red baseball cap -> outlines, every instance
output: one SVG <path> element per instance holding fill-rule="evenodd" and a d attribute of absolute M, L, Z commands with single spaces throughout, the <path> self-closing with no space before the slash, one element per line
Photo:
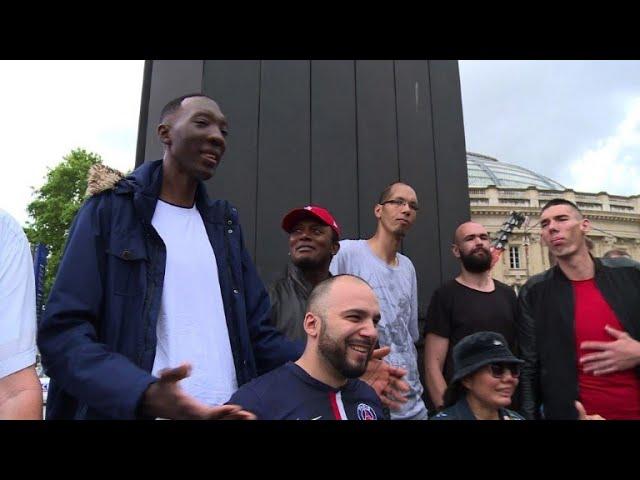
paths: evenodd
<path fill-rule="evenodd" d="M 340 228 L 334 218 L 328 210 L 318 206 L 309 205 L 302 208 L 297 208 L 292 210 L 287 214 L 285 216 L 282 221 L 282 228 L 288 233 L 290 233 L 297 223 L 303 219 L 311 217 L 319 220 L 330 227 L 337 235 L 340 239 Z"/>

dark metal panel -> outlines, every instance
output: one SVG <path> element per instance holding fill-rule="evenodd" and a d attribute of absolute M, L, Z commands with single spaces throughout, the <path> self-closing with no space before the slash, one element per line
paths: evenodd
<path fill-rule="evenodd" d="M 354 61 L 311 61 L 311 202 L 328 208 L 341 226 L 343 238 L 358 238 L 358 200 L 357 175 L 355 80 Z"/>
<path fill-rule="evenodd" d="M 374 233 L 376 221 L 372 211 L 380 192 L 388 183 L 400 179 L 412 185 L 417 191 L 422 208 L 417 223 L 405 242 L 404 251 L 412 258 L 418 273 L 420 306 L 425 306 L 437 283 L 457 275 L 458 265 L 449 250 L 451 236 L 457 224 L 469 218 L 466 161 L 458 69 L 456 61 L 397 61 L 357 61 L 263 61 L 195 61 L 149 61 L 145 66 L 137 162 L 159 158 L 162 150 L 155 133 L 160 111 L 167 101 L 182 94 L 201 91 L 215 97 L 230 120 L 231 132 L 227 155 L 209 186 L 214 196 L 229 199 L 239 207 L 248 247 L 255 255 L 265 283 L 273 281 L 286 261 L 286 237 L 279 227 L 282 216 L 288 209 L 311 201 L 323 204 L 335 213 L 349 238 L 367 238 Z"/>
<path fill-rule="evenodd" d="M 150 89 L 153 65 L 153 60 L 146 60 L 144 66 L 141 98 L 137 142 L 135 166 L 137 167 L 144 162 L 146 146 L 146 134 L 148 127 L 148 115 L 150 99 Z"/>
<path fill-rule="evenodd" d="M 260 74 L 260 62 L 256 60 L 241 61 L 227 60 L 206 60 L 204 64 L 203 92 L 216 100 L 229 123 L 229 135 L 227 139 L 227 149 L 222 161 L 214 177 L 206 183 L 211 197 L 229 200 L 238 209 L 246 245 L 251 255 L 255 255 L 257 165 Z"/>
<path fill-rule="evenodd" d="M 356 97 L 357 113 L 359 217 L 359 238 L 367 238 L 375 234 L 376 220 L 373 211 L 381 191 L 389 184 L 399 178 L 397 142 L 394 67 L 393 61 L 377 61 L 356 61 Z"/>
<path fill-rule="evenodd" d="M 285 234 L 280 227 L 281 219 L 287 211 L 296 206 L 310 202 L 310 61 L 263 61 L 261 70 L 260 110 L 258 156 L 257 223 L 256 263 L 265 285 L 276 279 L 286 263 L 288 248 Z"/>
<path fill-rule="evenodd" d="M 438 226 L 440 234 L 440 253 L 442 264 L 441 276 L 443 281 L 455 277 L 459 272 L 459 265 L 450 252 L 451 239 L 456 227 L 470 218 L 466 155 L 458 61 L 430 61 L 430 76 L 433 118 L 433 130 L 436 165 L 436 179 L 439 211 Z"/>
<path fill-rule="evenodd" d="M 416 269 L 418 280 L 419 317 L 425 316 L 431 293 L 441 284 L 440 271 L 440 241 L 438 231 L 434 226 L 438 224 L 438 208 L 436 184 L 434 146 L 432 134 L 431 99 L 428 61 L 397 61 L 395 65 L 396 73 L 396 86 L 400 180 L 412 186 L 416 192 L 421 207 L 415 224 L 403 242 L 403 252 L 410 257 Z"/>
<path fill-rule="evenodd" d="M 145 161 L 152 161 L 161 158 L 163 154 L 162 146 L 157 137 L 156 130 L 159 120 L 159 116 L 165 104 L 174 98 L 191 93 L 200 93 L 202 90 L 203 60 L 154 60 L 152 67 L 146 135 Z"/>

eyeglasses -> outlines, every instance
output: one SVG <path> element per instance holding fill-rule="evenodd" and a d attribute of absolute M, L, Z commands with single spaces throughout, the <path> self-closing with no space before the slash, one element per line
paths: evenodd
<path fill-rule="evenodd" d="M 488 365 L 491 375 L 495 378 L 502 378 L 507 370 L 509 370 L 513 378 L 518 378 L 520 375 L 520 364 L 511 364 L 501 363 L 499 364 L 490 364 Z"/>
<path fill-rule="evenodd" d="M 411 210 L 417 211 L 419 210 L 419 206 L 416 202 L 408 201 L 404 199 L 391 199 L 380 203 L 380 205 L 391 204 L 392 204 L 398 207 L 401 207 L 405 205 L 408 205 Z"/>

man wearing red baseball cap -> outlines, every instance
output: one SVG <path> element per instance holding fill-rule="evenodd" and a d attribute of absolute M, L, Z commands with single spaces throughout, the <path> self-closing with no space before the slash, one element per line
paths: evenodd
<path fill-rule="evenodd" d="M 294 340 L 306 341 L 307 334 L 304 329 L 304 319 L 307 312 L 307 304 L 310 293 L 316 285 L 332 276 L 329 269 L 333 256 L 338 253 L 341 228 L 328 210 L 315 204 L 294 209 L 285 215 L 282 221 L 282 229 L 288 233 L 290 259 L 283 276 L 268 288 L 272 306 L 270 318 L 273 325 L 287 337 Z M 393 367 L 381 359 L 389 353 L 390 349 L 386 347 L 374 351 L 362 379 L 371 385 L 381 397 L 383 404 L 392 409 L 400 408 L 406 400 L 403 395 L 410 388 L 401 378 L 407 373 L 404 369 Z"/>
<path fill-rule="evenodd" d="M 302 324 L 306 311 L 306 306 L 309 295 L 314 286 L 330 277 L 329 267 L 332 258 L 339 249 L 340 227 L 329 211 L 319 206 L 310 205 L 303 208 L 292 209 L 282 220 L 282 227 L 289 235 L 289 251 L 290 260 L 282 277 L 270 286 L 268 290 L 272 305 L 271 320 L 275 327 L 291 339 L 305 341 L 307 337 Z"/>

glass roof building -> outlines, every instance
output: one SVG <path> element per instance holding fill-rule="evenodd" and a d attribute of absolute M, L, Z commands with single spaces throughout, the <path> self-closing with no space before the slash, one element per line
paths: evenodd
<path fill-rule="evenodd" d="M 564 191 L 565 187 L 553 180 L 519 166 L 501 162 L 494 158 L 488 156 L 467 152 L 467 163 L 469 187 L 479 187 L 483 188 L 492 185 L 505 188 L 526 188 L 530 186 L 534 186 L 541 190 L 555 190 Z"/>
<path fill-rule="evenodd" d="M 591 221 L 589 236 L 591 254 L 598 258 L 615 249 L 623 250 L 635 260 L 640 260 L 640 195 L 627 196 L 615 195 L 604 192 L 593 193 L 576 191 L 540 174 L 519 166 L 499 161 L 489 156 L 466 152 L 469 186 L 470 216 L 472 220 L 484 226 L 492 238 L 496 238 L 511 213 L 516 211 L 529 217 L 529 222 L 514 230 L 508 241 L 507 247 L 500 259 L 493 267 L 492 277 L 518 290 L 531 276 L 542 272 L 552 267 L 552 259 L 546 246 L 542 241 L 539 220 L 540 210 L 550 199 L 561 198 L 574 202 Z"/>

